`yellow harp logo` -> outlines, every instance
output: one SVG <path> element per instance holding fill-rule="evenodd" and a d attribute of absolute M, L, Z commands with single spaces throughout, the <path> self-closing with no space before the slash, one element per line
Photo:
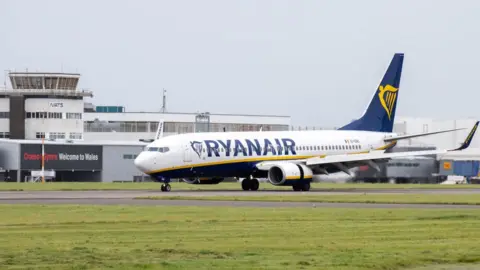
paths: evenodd
<path fill-rule="evenodd" d="M 384 88 L 384 86 L 380 86 L 378 96 L 381 104 L 387 113 L 389 119 L 391 120 L 391 116 L 394 106 L 397 95 L 398 88 L 396 88 L 390 85 L 386 85 Z"/>

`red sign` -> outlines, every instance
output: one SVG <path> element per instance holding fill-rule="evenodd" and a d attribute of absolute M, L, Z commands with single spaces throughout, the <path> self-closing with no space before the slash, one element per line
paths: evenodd
<path fill-rule="evenodd" d="M 23 159 L 26 160 L 42 160 L 42 155 L 40 154 L 33 154 L 25 152 L 23 156 Z M 44 154 L 44 159 L 45 161 L 54 160 L 58 160 L 58 155 L 56 154 Z"/>

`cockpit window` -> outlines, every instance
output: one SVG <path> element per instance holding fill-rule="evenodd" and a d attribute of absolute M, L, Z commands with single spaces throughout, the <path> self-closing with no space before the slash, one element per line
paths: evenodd
<path fill-rule="evenodd" d="M 159 150 L 159 152 L 165 153 L 169 151 L 169 148 L 167 147 L 160 147 Z"/>
<path fill-rule="evenodd" d="M 146 151 L 153 152 L 158 152 L 165 153 L 169 151 L 169 148 L 167 147 L 148 147 L 147 146 Z"/>

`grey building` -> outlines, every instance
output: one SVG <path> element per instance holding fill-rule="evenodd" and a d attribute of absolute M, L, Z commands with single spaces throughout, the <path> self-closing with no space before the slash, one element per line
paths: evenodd
<path fill-rule="evenodd" d="M 112 143 L 103 145 L 103 161 L 102 182 L 125 181 L 142 181 L 149 178 L 148 176 L 144 176 L 134 165 L 134 160 L 141 151 L 142 151 L 146 144 L 138 144 L 128 143 L 120 144 L 113 142 Z"/>
<path fill-rule="evenodd" d="M 97 182 L 136 181 L 144 179 L 144 175 L 135 168 L 134 164 L 134 160 L 139 153 L 143 150 L 147 143 L 143 142 L 70 142 L 45 141 L 43 146 L 44 152 L 44 170 L 55 175 L 51 180 L 56 181 L 80 181 L 85 182 L 92 181 Z M 38 173 L 42 168 L 42 143 L 38 140 L 16 140 L 2 139 L 0 142 L 0 168 L 3 172 L 3 180 L 15 182 L 33 181 L 38 180 Z"/>
<path fill-rule="evenodd" d="M 392 159 L 379 163 L 380 171 L 377 171 L 373 168 L 367 165 L 359 167 L 359 169 L 354 180 L 358 182 L 383 182 L 406 183 L 436 183 L 440 181 L 440 178 L 436 175 L 438 171 L 438 162 L 435 155 L 428 156 L 421 156 L 398 158 Z M 398 146 L 386 152 L 401 152 L 414 151 L 435 150 L 435 147 L 398 147 Z"/>

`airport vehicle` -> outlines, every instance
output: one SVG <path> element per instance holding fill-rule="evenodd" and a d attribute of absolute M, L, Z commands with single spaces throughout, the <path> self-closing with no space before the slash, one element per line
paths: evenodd
<path fill-rule="evenodd" d="M 392 133 L 399 90 L 404 54 L 398 52 L 393 58 L 370 103 L 361 117 L 337 130 L 293 131 L 222 132 L 192 133 L 158 137 L 143 150 L 134 161 L 137 168 L 162 183 L 162 191 L 170 191 L 170 179 L 180 179 L 191 184 L 218 184 L 226 177 L 237 177 L 244 178 L 241 182 L 242 190 L 258 190 L 259 186 L 258 178 L 267 178 L 270 184 L 281 186 L 291 186 L 296 191 L 309 191 L 313 175 L 343 172 L 350 174 L 350 169 L 363 165 L 369 165 L 378 170 L 378 163 L 395 157 L 435 155 L 468 148 L 478 125 L 478 121 L 460 148 L 449 150 L 434 150 L 386 153 L 385 151 L 395 146 L 398 140 L 455 131 L 456 129 L 417 134 L 403 135 Z"/>

